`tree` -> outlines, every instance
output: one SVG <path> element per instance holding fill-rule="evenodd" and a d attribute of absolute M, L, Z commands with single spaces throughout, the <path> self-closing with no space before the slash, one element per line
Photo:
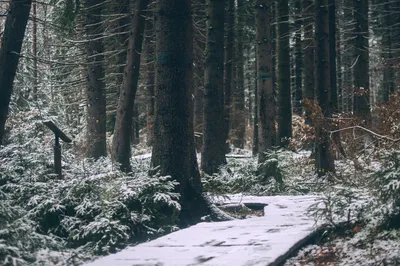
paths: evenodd
<path fill-rule="evenodd" d="M 134 107 L 134 102 L 138 84 L 141 55 L 145 23 L 145 14 L 148 4 L 148 0 L 137 0 L 135 7 L 135 13 L 131 23 L 131 30 L 129 38 L 127 55 L 123 81 L 121 86 L 118 106 L 117 110 L 115 127 L 112 148 L 112 155 L 114 160 L 119 163 L 122 171 L 129 172 L 131 169 L 130 163 L 131 151 L 131 146 L 132 126 Z"/>
<path fill-rule="evenodd" d="M 393 30 L 392 31 L 393 24 L 393 20 L 391 12 L 392 6 L 390 1 L 384 0 L 384 4 L 383 8 L 386 12 L 388 11 L 389 13 L 384 13 L 383 18 L 383 23 L 385 32 L 382 37 L 382 56 L 384 60 L 383 78 L 382 82 L 383 86 L 383 101 L 388 102 L 390 95 L 394 92 L 395 86 L 395 76 L 393 66 L 392 38 Z"/>
<path fill-rule="evenodd" d="M 208 201 L 204 196 L 195 152 L 192 109 L 190 105 L 191 91 L 193 84 L 193 56 L 191 0 L 157 0 L 155 27 L 156 33 L 156 66 L 155 131 L 155 135 L 152 153 L 152 166 L 156 168 L 162 176 L 170 176 L 180 184 L 175 188 L 180 195 L 181 211 L 179 217 L 181 226 L 190 225 L 200 221 L 201 217 L 215 213 Z"/>
<path fill-rule="evenodd" d="M 288 0 L 280 0 L 278 3 L 278 33 L 277 31 L 278 39 L 278 93 L 279 101 L 278 132 L 279 142 L 282 146 L 286 146 L 289 140 L 292 136 L 292 109 L 291 98 L 290 65 L 290 57 L 289 34 L 289 7 Z"/>
<path fill-rule="evenodd" d="M 154 69 L 155 62 L 154 61 L 154 52 L 155 48 L 154 41 L 154 32 L 153 23 L 154 25 L 153 16 L 152 12 L 151 15 L 147 18 L 146 22 L 145 31 L 145 43 L 144 43 L 146 63 L 146 76 L 145 81 L 147 97 L 147 103 L 146 107 L 147 111 L 147 145 L 152 147 L 154 128 L 154 101 L 155 93 L 154 84 L 155 80 Z"/>
<path fill-rule="evenodd" d="M 315 11 L 314 6 L 314 2 L 311 0 L 303 0 L 303 7 L 305 20 L 304 23 L 304 69 L 303 73 L 304 81 L 304 98 L 310 102 L 314 101 L 315 93 L 315 86 L 314 63 L 314 32 L 313 34 L 314 27 L 314 23 L 313 19 Z M 305 120 L 308 125 L 312 124 L 311 123 L 311 110 L 307 109 L 305 111 Z"/>
<path fill-rule="evenodd" d="M 240 148 L 244 149 L 244 141 L 246 124 L 245 113 L 245 102 L 244 79 L 244 35 L 245 9 L 245 5 L 243 0 L 237 0 L 236 15 L 236 37 L 235 56 L 234 60 L 235 68 L 234 74 L 236 83 L 232 88 L 232 115 L 231 119 L 232 123 L 232 135 L 231 139 L 234 146 Z"/>
<path fill-rule="evenodd" d="M 354 8 L 354 18 L 355 22 L 354 37 L 355 50 L 354 57 L 354 70 L 353 74 L 354 78 L 354 97 L 353 106 L 355 114 L 364 118 L 367 123 L 370 119 L 370 101 L 369 63 L 369 29 L 368 22 L 369 0 L 353 0 Z"/>
<path fill-rule="evenodd" d="M 87 80 L 86 85 L 87 115 L 87 138 L 86 142 L 87 146 L 87 157 L 98 158 L 107 155 L 106 140 L 106 101 L 105 96 L 104 65 L 104 51 L 102 38 L 103 32 L 101 16 L 104 3 L 104 0 L 84 0 L 85 14 L 85 20 L 84 27 L 87 40 L 86 40 L 85 44 L 87 60 L 86 75 Z"/>
<path fill-rule="evenodd" d="M 225 141 L 228 143 L 230 127 L 231 112 L 232 98 L 232 80 L 234 79 L 233 75 L 234 45 L 234 41 L 235 11 L 235 0 L 228 0 L 226 16 L 226 41 L 225 50 L 224 77 L 224 101 L 225 107 L 224 111 L 225 113 L 225 123 L 224 127 Z M 225 150 L 229 152 L 229 147 Z"/>
<path fill-rule="evenodd" d="M 0 59 L 0 145 L 2 142 L 5 131 L 5 124 L 7 119 L 9 106 L 13 89 L 13 85 L 18 65 L 26 27 L 29 16 L 32 0 L 10 0 L 9 7 L 3 33 L 1 40 Z"/>
<path fill-rule="evenodd" d="M 316 149 L 315 153 L 316 159 L 316 167 L 318 175 L 322 176 L 329 172 L 334 172 L 334 165 L 333 158 L 331 154 L 329 136 L 329 119 L 332 115 L 332 111 L 330 83 L 329 43 L 329 25 L 328 4 L 328 0 L 315 0 L 315 40 L 316 48 L 315 55 L 316 87 L 315 89 L 321 113 L 316 117 L 315 122 Z"/>
<path fill-rule="evenodd" d="M 339 112 L 338 105 L 338 97 L 337 78 L 336 61 L 337 57 L 336 52 L 336 9 L 335 0 L 328 0 L 329 9 L 328 7 L 329 17 L 329 35 L 330 33 L 329 43 L 330 77 L 331 97 L 333 112 Z"/>
<path fill-rule="evenodd" d="M 294 16 L 295 22 L 295 100 L 294 109 L 295 113 L 301 116 L 303 112 L 302 107 L 303 93 L 302 78 L 303 62 L 302 41 L 301 36 L 302 30 L 303 18 L 301 4 L 301 0 L 295 0 L 295 18 Z"/>
<path fill-rule="evenodd" d="M 201 165 L 201 169 L 206 173 L 210 175 L 214 173 L 218 172 L 220 166 L 226 164 L 225 151 L 225 140 L 224 127 L 225 123 L 224 110 L 224 93 L 223 89 L 224 71 L 224 10 L 225 8 L 223 0 L 207 0 L 207 38 L 205 54 L 205 83 L 204 106 L 204 121 L 203 144 Z"/>
<path fill-rule="evenodd" d="M 257 70 L 258 109 L 259 143 L 260 147 L 259 154 L 259 162 L 262 163 L 265 161 L 265 153 L 273 147 L 276 143 L 275 118 L 275 102 L 272 81 L 272 59 L 271 36 L 271 0 L 257 0 L 255 7 L 256 33 L 256 39 L 257 45 L 256 52 Z"/>

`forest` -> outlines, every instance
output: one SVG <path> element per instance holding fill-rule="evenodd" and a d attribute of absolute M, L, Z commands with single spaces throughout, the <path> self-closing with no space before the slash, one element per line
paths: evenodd
<path fill-rule="evenodd" d="M 400 265 L 400 0 L 0 0 L 0 265 L 81 265 L 86 262 L 203 222 L 218 222 L 253 218 L 262 214 L 243 205 L 230 209 L 219 204 L 217 198 L 239 195 L 262 196 L 315 196 L 316 200 L 306 212 L 320 227 L 316 240 L 303 246 L 285 265 Z"/>

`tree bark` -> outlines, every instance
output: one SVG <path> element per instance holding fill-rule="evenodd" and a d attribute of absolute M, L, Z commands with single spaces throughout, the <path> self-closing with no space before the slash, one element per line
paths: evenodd
<path fill-rule="evenodd" d="M 338 97 L 337 80 L 336 57 L 337 59 L 336 50 L 336 9 L 335 0 L 328 0 L 329 9 L 328 7 L 329 17 L 329 48 L 330 76 L 331 98 L 333 112 L 336 113 L 339 111 L 338 106 Z"/>
<path fill-rule="evenodd" d="M 234 79 L 233 75 L 234 45 L 234 37 L 235 15 L 235 0 L 228 0 L 227 10 L 226 17 L 226 35 L 225 61 L 224 68 L 225 66 L 224 79 L 224 98 L 225 110 L 224 108 L 225 115 L 224 136 L 227 148 L 224 150 L 229 153 L 229 138 L 230 124 L 232 105 L 232 80 Z"/>
<path fill-rule="evenodd" d="M 236 41 L 237 39 L 236 45 L 235 58 L 234 62 L 236 71 L 236 85 L 232 91 L 232 139 L 231 137 L 232 142 L 235 147 L 243 149 L 245 140 L 244 138 L 246 125 L 245 112 L 245 108 L 244 77 L 244 46 L 243 42 L 244 38 L 244 15 L 245 17 L 244 8 L 244 0 L 237 0 L 236 15 L 237 24 L 236 25 Z"/>
<path fill-rule="evenodd" d="M 23 41 L 27 23 L 29 16 L 32 0 L 11 0 L 9 6 L 3 34 L 1 39 L 0 60 L 0 145 L 2 142 L 5 131 L 5 124 L 7 119 L 10 101 L 13 89 L 13 85 L 19 61 Z"/>
<path fill-rule="evenodd" d="M 255 63 L 254 67 L 255 71 L 254 70 L 255 76 L 254 93 L 254 116 L 253 139 L 253 143 L 252 152 L 253 156 L 254 156 L 258 155 L 259 151 L 259 118 L 258 111 L 259 107 L 258 106 L 258 84 L 257 75 L 258 77 L 257 70 L 258 65 L 257 62 L 257 43 L 256 46 L 256 56 Z M 275 106 L 275 102 L 274 100 L 274 104 Z M 271 60 L 272 62 L 272 57 Z M 272 68 L 271 71 L 272 73 Z"/>
<path fill-rule="evenodd" d="M 382 56 L 384 60 L 383 79 L 382 83 L 383 85 L 383 102 L 388 102 L 391 94 L 394 92 L 395 86 L 395 76 L 393 67 L 392 40 L 393 29 L 392 31 L 393 24 L 392 15 L 391 13 L 384 13 L 383 18 L 384 29 L 385 33 L 382 37 Z M 384 1 L 383 9 L 386 11 L 392 10 L 392 4 L 388 1 Z"/>
<path fill-rule="evenodd" d="M 146 66 L 146 70 L 145 79 L 147 99 L 146 103 L 147 119 L 147 145 L 151 147 L 153 142 L 154 128 L 154 109 L 155 99 L 154 101 L 155 93 L 155 85 L 154 87 L 155 79 L 155 72 L 154 68 L 155 62 L 154 54 L 155 50 L 154 27 L 153 14 L 152 12 L 146 20 L 145 33 L 146 37 L 144 46 L 145 50 Z"/>
<path fill-rule="evenodd" d="M 84 5 L 86 10 L 85 17 L 85 23 L 84 27 L 87 40 L 85 41 L 87 60 L 86 76 L 87 80 L 86 89 L 87 111 L 87 138 L 86 143 L 87 147 L 87 156 L 95 159 L 107 155 L 106 142 L 106 104 L 105 93 L 104 70 L 104 51 L 103 42 L 101 38 L 103 34 L 103 30 L 101 20 L 102 11 L 104 3 L 104 0 L 85 0 Z"/>
<path fill-rule="evenodd" d="M 38 87 L 38 60 L 37 39 L 37 5 L 36 1 L 32 1 L 32 18 L 33 22 L 32 29 L 32 44 L 33 64 L 33 80 L 32 87 L 33 85 L 32 97 L 34 101 L 37 101 Z"/>
<path fill-rule="evenodd" d="M 213 212 L 209 203 L 203 194 L 202 186 L 196 158 L 194 141 L 192 108 L 190 107 L 191 91 L 193 84 L 193 54 L 191 4 L 191 0 L 157 0 L 155 27 L 156 33 L 156 84 L 155 135 L 152 156 L 152 166 L 157 168 L 162 176 L 169 175 L 180 184 L 175 188 L 180 194 L 181 213 L 179 217 L 181 226 L 190 225 L 200 221 L 200 218 Z"/>
<path fill-rule="evenodd" d="M 314 24 L 313 18 L 315 13 L 314 2 L 311 0 L 303 0 L 303 7 L 305 19 L 304 24 L 304 78 L 304 98 L 310 102 L 314 101 L 315 95 L 315 78 L 314 71 L 315 67 L 314 62 L 314 32 L 313 34 Z M 305 112 L 305 120 L 306 124 L 311 125 L 311 110 L 307 109 Z"/>
<path fill-rule="evenodd" d="M 355 48 L 354 61 L 355 61 L 353 74 L 354 78 L 354 99 L 353 106 L 355 114 L 364 118 L 367 124 L 371 118 L 370 107 L 369 64 L 369 35 L 368 31 L 369 29 L 368 22 L 369 0 L 354 0 L 354 11 L 355 29 L 354 34 Z"/>
<path fill-rule="evenodd" d="M 139 73 L 142 47 L 145 24 L 145 12 L 147 8 L 149 0 L 137 0 L 135 7 L 135 13 L 131 23 L 131 30 L 129 39 L 125 70 L 124 71 L 124 77 L 120 92 L 119 101 L 117 110 L 112 149 L 112 155 L 114 160 L 120 164 L 120 169 L 125 172 L 130 172 L 131 170 L 130 160 L 131 154 L 131 143 L 132 121 L 135 98 L 138 85 Z"/>
<path fill-rule="evenodd" d="M 279 105 L 278 128 L 278 139 L 281 146 L 287 146 L 292 135 L 292 114 L 290 70 L 290 57 L 289 34 L 289 7 L 288 0 L 280 0 L 278 3 L 278 52 L 278 89 Z"/>
<path fill-rule="evenodd" d="M 330 83 L 329 42 L 329 25 L 328 4 L 328 0 L 316 0 L 315 5 L 316 15 L 315 28 L 315 39 L 316 49 L 315 53 L 316 71 L 316 91 L 318 103 L 321 109 L 322 117 L 318 117 L 317 121 L 314 122 L 315 126 L 316 144 L 316 168 L 319 176 L 323 176 L 328 172 L 334 172 L 334 165 L 333 158 L 331 154 L 329 139 L 329 125 L 330 121 L 328 121 L 332 114 Z"/>
<path fill-rule="evenodd" d="M 296 29 L 295 36 L 295 106 L 294 110 L 297 115 L 302 116 L 303 111 L 302 108 L 303 93 L 302 82 L 303 58 L 302 45 L 301 35 L 302 23 L 303 16 L 302 14 L 301 1 L 303 0 L 295 0 L 295 31 Z"/>
<path fill-rule="evenodd" d="M 211 175 L 219 171 L 219 167 L 226 164 L 225 152 L 224 150 L 225 144 L 224 123 L 225 125 L 224 108 L 224 94 L 223 90 L 224 68 L 224 4 L 224 0 L 207 0 L 207 39 L 205 55 L 205 84 L 204 107 L 204 126 L 203 145 L 201 165 L 201 169 L 206 173 Z"/>
<path fill-rule="evenodd" d="M 257 75 L 258 103 L 258 108 L 259 144 L 259 163 L 264 163 L 265 159 L 265 153 L 273 147 L 276 142 L 275 119 L 275 103 L 272 79 L 272 59 L 271 36 L 271 0 L 257 0 L 255 7 L 256 35 L 257 49 L 256 47 Z"/>

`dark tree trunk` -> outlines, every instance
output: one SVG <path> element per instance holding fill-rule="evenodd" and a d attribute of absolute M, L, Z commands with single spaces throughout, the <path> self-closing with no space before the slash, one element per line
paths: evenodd
<path fill-rule="evenodd" d="M 122 171 L 129 172 L 131 169 L 130 161 L 131 153 L 131 142 L 132 122 L 134 103 L 138 84 L 141 55 L 145 23 L 145 17 L 148 4 L 148 0 L 137 0 L 135 8 L 135 13 L 131 23 L 131 30 L 129 40 L 124 76 L 120 92 L 119 101 L 117 110 L 115 127 L 112 148 L 112 155 L 114 160 L 119 163 Z"/>
<path fill-rule="evenodd" d="M 370 106 L 369 65 L 369 43 L 368 22 L 369 0 L 354 0 L 354 9 L 355 29 L 354 34 L 355 48 L 354 61 L 356 62 L 354 65 L 354 99 L 353 106 L 355 114 L 364 118 L 367 123 L 370 119 Z"/>
<path fill-rule="evenodd" d="M 104 1 L 102 0 L 85 0 L 84 5 L 86 10 L 85 17 L 85 23 L 84 27 L 87 40 L 85 44 L 86 45 L 87 65 L 86 73 L 87 81 L 86 87 L 87 107 L 87 138 L 86 142 L 87 148 L 87 156 L 93 158 L 98 158 L 107 155 L 106 142 L 106 105 L 105 92 L 104 69 L 104 51 L 103 42 L 101 38 L 103 34 L 102 21 L 101 17 Z"/>
<path fill-rule="evenodd" d="M 195 153 L 192 108 L 190 107 L 191 91 L 193 84 L 193 52 L 192 31 L 191 0 L 157 0 L 155 27 L 156 35 L 156 86 L 155 135 L 152 156 L 152 166 L 157 167 L 162 176 L 169 175 L 180 184 L 176 188 L 180 195 L 179 201 L 181 206 L 180 221 L 181 226 L 190 225 L 200 221 L 201 217 L 212 213 L 211 207 L 203 194 L 202 186 Z"/>
<path fill-rule="evenodd" d="M 256 33 L 256 40 L 257 46 L 256 50 L 257 72 L 258 105 L 258 107 L 259 143 L 260 148 L 259 153 L 259 163 L 263 163 L 265 160 L 265 153 L 273 147 L 276 142 L 275 119 L 275 103 L 272 80 L 272 60 L 271 37 L 271 0 L 257 0 L 255 7 Z"/>
<path fill-rule="evenodd" d="M 147 120 L 147 145 L 151 147 L 153 142 L 154 126 L 154 101 L 155 93 L 154 84 L 155 80 L 154 69 L 155 60 L 154 56 L 155 48 L 154 40 L 153 16 L 152 12 L 147 19 L 146 24 L 145 35 L 146 35 L 144 47 L 145 48 L 146 68 L 145 80 L 146 88 L 147 102 L 146 100 Z"/>
<path fill-rule="evenodd" d="M 115 78 L 108 78 L 106 99 L 107 103 L 107 131 L 112 133 L 114 130 L 116 118 L 116 112 L 120 90 L 123 80 L 123 75 L 125 67 L 127 54 L 127 48 L 129 35 L 130 19 L 130 2 L 135 2 L 130 0 L 111 0 L 110 4 L 114 14 L 118 14 L 119 18 L 111 23 L 112 31 L 111 29 L 112 34 L 117 34 L 116 39 L 111 39 L 109 45 L 105 40 L 105 48 L 110 51 L 118 51 L 115 56 L 108 58 L 106 69 L 106 78 L 108 74 L 116 73 Z"/>
<path fill-rule="evenodd" d="M 333 112 L 337 113 L 339 111 L 338 106 L 338 96 L 337 81 L 336 58 L 337 58 L 336 53 L 336 9 L 335 0 L 328 0 L 329 8 L 328 7 L 329 17 L 329 48 L 330 76 L 331 98 Z"/>
<path fill-rule="evenodd" d="M 257 70 L 258 65 L 257 62 L 257 43 L 255 49 L 256 53 L 256 56 L 255 63 L 254 67 L 255 71 L 254 70 L 255 76 L 254 93 L 254 115 L 253 142 L 252 153 L 254 157 L 255 156 L 258 155 L 259 151 L 259 128 L 258 101 L 258 84 L 257 75 L 258 77 Z M 274 104 L 275 106 L 275 102 L 274 100 Z"/>
<path fill-rule="evenodd" d="M 295 31 L 296 29 L 295 36 L 295 107 L 294 109 L 296 114 L 302 116 L 303 111 L 302 108 L 303 93 L 302 82 L 303 59 L 302 46 L 301 34 L 302 24 L 302 17 L 303 19 L 301 4 L 301 0 L 295 0 Z"/>
<path fill-rule="evenodd" d="M 224 113 L 224 93 L 223 89 L 224 71 L 224 10 L 225 8 L 223 0 L 207 0 L 207 38 L 205 56 L 205 84 L 204 107 L 204 126 L 203 145 L 201 165 L 202 170 L 209 175 L 218 172 L 220 166 L 226 164 L 225 151 L 224 152 L 225 142 L 224 125 L 225 120 Z"/>
<path fill-rule="evenodd" d="M 4 137 L 6 118 L 7 120 L 9 105 L 13 89 L 13 85 L 19 61 L 23 41 L 27 23 L 29 16 L 32 0 L 10 0 L 9 7 L 3 34 L 1 39 L 0 60 L 0 146 Z"/>
<path fill-rule="evenodd" d="M 245 104 L 244 81 L 244 43 L 243 45 L 244 37 L 244 20 L 245 22 L 244 1 L 242 0 L 237 0 L 236 15 L 237 24 L 236 25 L 236 49 L 234 62 L 236 71 L 235 70 L 236 80 L 236 86 L 233 87 L 232 94 L 232 136 L 231 140 L 234 146 L 242 149 L 244 148 L 245 136 L 246 121 L 245 116 Z"/>
<path fill-rule="evenodd" d="M 139 116 L 139 112 L 137 104 L 134 104 L 132 119 L 132 135 L 131 141 L 132 139 L 132 144 L 136 145 L 140 143 L 140 129 Z"/>
<path fill-rule="evenodd" d="M 288 0 L 280 0 L 278 3 L 278 30 L 277 34 L 278 42 L 278 87 L 279 105 L 278 128 L 278 140 L 281 146 L 287 146 L 292 135 L 292 115 L 290 69 L 290 57 L 289 34 L 289 7 Z"/>
<path fill-rule="evenodd" d="M 38 25 L 37 18 L 37 5 L 36 1 L 32 1 L 32 18 L 33 22 L 32 29 L 32 45 L 33 65 L 33 80 L 32 87 L 33 85 L 32 97 L 34 101 L 37 101 L 38 87 L 38 60 L 37 39 L 37 23 Z"/>
<path fill-rule="evenodd" d="M 329 45 L 329 25 L 328 4 L 328 0 L 316 0 L 315 5 L 316 16 L 315 27 L 315 39 L 316 49 L 315 53 L 316 71 L 316 91 L 318 103 L 322 112 L 322 117 L 320 117 L 314 122 L 315 126 L 316 144 L 316 167 L 318 175 L 322 176 L 329 172 L 334 172 L 334 163 L 330 148 L 329 137 L 329 125 L 330 121 L 328 121 L 332 114 L 332 110 L 330 84 L 330 80 Z"/>
<path fill-rule="evenodd" d="M 206 34 L 207 30 L 206 25 L 206 0 L 195 0 L 193 4 L 194 8 L 193 12 L 194 16 L 194 24 L 196 25 L 194 28 L 194 75 L 194 125 L 196 144 L 196 148 L 197 152 L 201 152 L 202 148 L 203 140 L 202 135 L 203 131 L 203 127 L 204 87 L 204 55 L 206 39 Z"/>
<path fill-rule="evenodd" d="M 337 27 L 336 42 L 336 51 L 337 57 L 336 55 L 337 63 L 337 67 L 336 65 L 337 73 L 337 81 L 338 101 L 338 113 L 343 112 L 343 82 L 342 63 L 341 42 L 341 31 L 340 26 Z M 338 16 L 337 15 L 336 20 L 337 25 L 340 25 Z M 340 13 L 340 11 L 337 12 Z"/>
<path fill-rule="evenodd" d="M 234 37 L 235 15 L 235 0 L 228 0 L 227 12 L 226 17 L 226 38 L 225 59 L 224 86 L 224 99 L 225 108 L 224 110 L 225 114 L 224 139 L 225 137 L 226 147 L 225 151 L 229 153 L 229 135 L 231 114 L 232 96 L 232 85 L 233 75 Z"/>
<path fill-rule="evenodd" d="M 392 39 L 393 29 L 392 31 L 393 24 L 392 15 L 389 11 L 389 13 L 384 13 L 383 17 L 384 27 L 384 34 L 382 38 L 382 44 L 384 64 L 383 77 L 383 101 L 388 102 L 390 95 L 394 92 L 395 84 L 395 78 L 393 64 L 392 43 Z M 387 11 L 392 10 L 392 4 L 388 1 L 384 1 L 383 9 Z"/>
<path fill-rule="evenodd" d="M 305 19 L 304 24 L 304 86 L 304 97 L 309 103 L 313 101 L 315 97 L 315 86 L 314 63 L 314 36 L 313 27 L 314 23 L 313 19 L 315 11 L 314 5 L 314 1 L 310 0 L 303 0 L 303 7 Z M 305 120 L 306 124 L 311 125 L 311 110 L 307 109 L 305 111 Z"/>

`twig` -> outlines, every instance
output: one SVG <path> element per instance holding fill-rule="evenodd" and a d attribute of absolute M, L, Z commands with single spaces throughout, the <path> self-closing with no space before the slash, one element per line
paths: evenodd
<path fill-rule="evenodd" d="M 348 127 L 336 130 L 330 131 L 330 136 L 334 133 L 335 133 L 343 131 L 352 129 L 354 134 L 354 130 L 358 128 L 359 129 L 363 130 L 379 138 L 388 140 L 393 142 L 397 142 L 400 141 L 400 137 L 399 139 L 394 139 L 387 136 L 381 135 L 368 129 L 361 126 L 350 126 L 352 127 Z"/>

